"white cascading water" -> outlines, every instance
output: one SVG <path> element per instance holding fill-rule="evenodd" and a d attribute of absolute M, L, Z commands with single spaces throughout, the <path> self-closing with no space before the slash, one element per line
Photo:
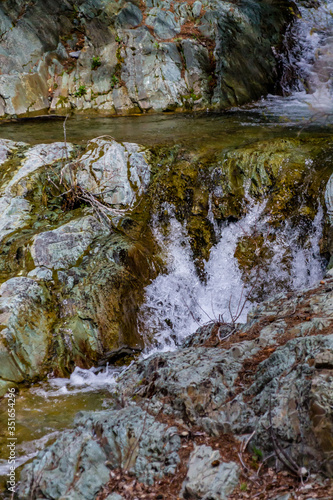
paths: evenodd
<path fill-rule="evenodd" d="M 265 203 L 257 204 L 250 200 L 247 215 L 240 221 L 226 225 L 220 232 L 218 243 L 212 248 L 209 260 L 204 264 L 207 277 L 205 282 L 199 279 L 193 260 L 188 237 L 185 229 L 176 219 L 171 205 L 162 208 L 169 211 L 169 234 L 164 237 L 155 220 L 154 225 L 155 236 L 166 256 L 168 273 L 158 276 L 145 290 L 145 302 L 141 309 L 141 331 L 146 341 L 151 342 L 147 352 L 174 350 L 184 338 L 195 331 L 200 326 L 222 316 L 224 321 L 229 322 L 236 319 L 240 323 L 246 321 L 247 314 L 254 304 L 245 298 L 252 294 L 251 285 L 244 284 L 238 262 L 234 255 L 238 243 L 241 238 L 252 234 L 271 230 L 267 218 L 263 214 Z M 276 285 L 271 289 L 270 284 L 280 282 L 280 291 L 287 291 L 310 286 L 323 276 L 323 265 L 320 256 L 319 243 L 322 233 L 323 210 L 320 206 L 305 245 L 300 245 L 301 228 L 293 227 L 287 222 L 280 229 L 275 231 L 275 237 L 273 242 L 266 241 L 271 256 L 267 266 L 261 269 L 259 285 L 263 288 L 266 298 L 277 291 Z"/>
<path fill-rule="evenodd" d="M 174 350 L 187 336 L 196 331 L 198 327 L 223 316 L 224 321 L 246 322 L 247 313 L 255 304 L 251 292 L 251 286 L 244 284 L 241 270 L 234 255 L 238 243 L 241 238 L 259 233 L 266 234 L 265 244 L 270 251 L 270 259 L 261 270 L 259 285 L 263 287 L 263 298 L 267 298 L 278 291 L 295 290 L 310 286 L 322 278 L 324 268 L 320 253 L 319 242 L 322 235 L 323 211 L 320 205 L 311 230 L 307 232 L 306 243 L 300 244 L 302 229 L 291 225 L 288 221 L 277 230 L 273 230 L 264 214 L 265 202 L 258 204 L 247 197 L 247 215 L 237 222 L 219 228 L 210 210 L 207 217 L 213 225 L 218 242 L 211 250 L 209 259 L 205 264 L 206 281 L 199 279 L 194 262 L 189 240 L 185 227 L 175 218 L 173 206 L 163 205 L 163 212 L 169 212 L 169 229 L 167 235 L 163 234 L 156 216 L 153 221 L 154 233 L 166 260 L 167 273 L 159 275 L 145 290 L 145 299 L 139 315 L 139 329 L 144 338 L 147 347 L 142 357 L 158 352 Z M 93 368 L 87 370 L 76 367 L 69 379 L 59 378 L 51 378 L 47 387 L 37 387 L 31 391 L 45 397 L 56 397 L 105 388 L 113 389 L 119 375 L 124 369 L 115 369 L 107 366 L 104 370 Z M 255 281 L 256 268 L 253 272 Z M 274 239 L 270 237 L 273 231 Z"/>
<path fill-rule="evenodd" d="M 212 249 L 209 261 L 205 263 L 205 268 L 207 279 L 205 283 L 200 281 L 194 264 L 189 242 L 185 228 L 175 219 L 172 206 L 164 206 L 163 211 L 168 210 L 170 216 L 168 236 L 163 237 L 155 218 L 154 225 L 155 236 L 165 254 L 167 261 L 168 274 L 160 275 L 146 288 L 145 303 L 141 309 L 141 330 L 145 336 L 153 340 L 157 350 L 169 350 L 176 347 L 186 336 L 195 331 L 198 327 L 223 315 L 224 321 L 232 321 L 231 315 L 236 316 L 241 296 L 246 296 L 247 291 L 243 284 L 242 275 L 234 255 L 239 238 L 248 232 L 257 222 L 265 205 L 253 204 L 248 213 L 241 221 L 228 225 L 221 231 L 219 243 Z M 250 304 L 246 304 L 238 321 L 245 320 Z"/>
<path fill-rule="evenodd" d="M 306 118 L 317 121 L 321 119 L 327 120 L 333 112 L 333 84 L 332 80 L 333 72 L 333 3 L 328 1 L 312 2 L 312 7 L 306 7 L 304 2 L 296 2 L 299 10 L 299 17 L 287 34 L 286 45 L 293 41 L 294 47 L 288 51 L 282 61 L 284 66 L 286 75 L 288 75 L 288 67 L 297 73 L 296 81 L 290 82 L 287 76 L 283 83 L 284 97 L 268 95 L 259 105 L 275 115 L 286 117 L 294 121 Z"/>

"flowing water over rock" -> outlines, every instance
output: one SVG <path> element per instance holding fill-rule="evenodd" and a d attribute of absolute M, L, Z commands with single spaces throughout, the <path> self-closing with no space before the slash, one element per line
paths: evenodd
<path fill-rule="evenodd" d="M 201 211 L 211 233 L 207 258 L 203 258 L 199 267 L 187 223 L 179 215 L 178 207 L 170 201 L 162 203 L 157 213 L 153 213 L 150 223 L 154 238 L 160 249 L 160 257 L 164 262 L 164 270 L 145 287 L 143 301 L 139 305 L 138 328 L 146 347 L 141 359 L 153 353 L 174 350 L 200 326 L 213 321 L 243 323 L 254 304 L 280 293 L 280 298 L 288 292 L 311 286 L 321 279 L 325 271 L 327 252 L 321 247 L 325 216 L 323 198 L 314 197 L 311 215 L 309 206 L 297 199 L 296 203 L 309 217 L 298 224 L 294 216 L 284 216 L 277 222 L 272 221 L 272 212 L 281 210 L 280 202 L 272 207 L 265 193 L 260 197 L 249 194 L 247 184 L 240 187 L 243 193 L 241 215 L 217 218 L 213 201 L 222 196 L 222 187 L 210 191 L 207 207 Z M 78 118 L 68 121 L 67 132 L 71 141 L 83 143 L 99 135 L 110 134 L 118 140 L 134 142 L 155 148 L 180 144 L 185 148 L 202 149 L 207 157 L 218 152 L 228 155 L 230 150 L 237 154 L 245 148 L 271 140 L 286 142 L 300 139 L 302 146 L 313 138 L 316 158 L 320 158 L 320 151 L 331 148 L 332 110 L 332 84 L 333 18 L 330 12 L 331 4 L 323 3 L 310 8 L 300 3 L 301 18 L 291 29 L 287 36 L 294 40 L 294 46 L 285 53 L 284 67 L 286 76 L 291 66 L 294 72 L 293 83 L 288 75 L 282 84 L 285 97 L 270 96 L 244 110 L 234 109 L 223 115 L 179 116 L 162 116 L 107 119 Z M 112 395 L 120 373 L 124 374 L 124 367 L 108 366 L 86 369 L 76 367 L 69 378 L 51 377 L 29 389 L 22 389 L 17 400 L 18 423 L 17 427 L 19 466 L 57 437 L 58 432 L 70 426 L 77 411 L 102 409 L 112 405 Z M 0 135 L 5 138 L 25 141 L 33 144 L 63 140 L 62 123 L 27 123 L 0 125 Z M 324 152 L 322 171 L 318 166 L 318 177 L 322 176 L 327 181 L 331 155 Z M 313 165 L 309 147 L 304 153 L 305 163 L 299 160 L 300 170 Z M 5 476 L 6 461 L 0 461 L 0 476 Z M 261 262 L 248 266 L 249 259 L 255 262 L 257 256 Z M 5 450 L 5 441 L 0 441 L 1 450 Z M 1 402 L 2 408 L 5 413 L 5 402 Z"/>
<path fill-rule="evenodd" d="M 287 32 L 284 42 L 285 52 L 282 57 L 283 75 L 281 83 L 284 95 L 283 97 L 270 95 L 258 105 L 270 115 L 274 115 L 282 120 L 286 119 L 292 122 L 306 120 L 328 123 L 332 122 L 333 104 L 333 18 L 332 11 L 333 3 L 329 1 L 319 2 L 296 2 L 299 10 L 298 19 Z"/>
<path fill-rule="evenodd" d="M 179 209 L 170 202 L 162 204 L 152 218 L 151 225 L 154 237 L 161 250 L 160 255 L 165 264 L 165 269 L 145 290 L 144 303 L 140 307 L 139 325 L 147 347 L 142 358 L 155 351 L 173 350 L 199 326 L 223 316 L 225 321 L 230 321 L 232 315 L 236 321 L 243 322 L 253 304 L 277 291 L 284 292 L 310 285 L 321 278 L 324 268 L 318 241 L 322 237 L 323 210 L 317 200 L 318 193 L 309 201 L 305 192 L 300 203 L 305 214 L 313 207 L 314 212 L 305 226 L 283 217 L 276 223 L 272 223 L 272 210 L 280 210 L 265 197 L 265 188 L 261 186 L 263 197 L 251 198 L 259 187 L 252 183 L 252 195 L 248 194 L 249 186 L 245 183 L 239 195 L 241 216 L 237 219 L 216 218 L 216 200 L 224 197 L 223 188 L 214 186 L 205 203 L 207 207 L 200 216 L 195 205 L 193 210 L 211 229 L 212 245 L 200 269 L 194 256 L 187 225 L 179 216 Z M 108 406 L 122 367 L 102 367 L 87 370 L 77 367 L 69 378 L 52 378 L 19 395 L 18 450 L 21 463 L 34 456 L 41 447 L 55 439 L 55 433 L 69 426 L 75 413 L 81 408 L 92 409 L 103 408 L 104 400 Z M 171 135 L 182 130 L 184 122 L 192 123 L 192 127 L 184 132 L 181 142 L 185 151 L 191 149 L 190 143 L 195 138 L 197 142 L 194 150 L 203 157 L 223 153 L 222 158 L 213 156 L 213 170 L 209 170 L 208 183 L 214 178 L 217 162 L 226 161 L 233 162 L 233 151 L 247 163 L 251 163 L 252 150 L 256 151 L 257 145 L 264 144 L 263 163 L 271 147 L 277 159 L 269 153 L 272 162 L 277 160 L 277 171 L 281 170 L 284 155 L 290 155 L 290 150 L 280 153 L 281 142 L 299 148 L 301 144 L 297 138 L 297 129 L 286 130 L 284 126 L 272 123 L 268 129 L 247 115 L 236 118 L 233 113 L 226 117 L 189 118 L 161 119 L 161 123 L 166 125 L 170 135 L 155 135 L 151 142 L 169 143 L 168 148 L 174 147 L 170 139 Z M 296 162 L 295 173 L 301 167 L 310 172 L 315 172 L 320 186 L 327 178 L 329 167 L 320 163 L 314 167 L 309 156 L 316 155 L 330 139 L 329 131 L 321 130 L 303 133 L 305 146 L 310 138 L 314 141 Z M 253 247 L 249 254 L 246 249 L 247 240 L 267 250 L 265 264 L 260 271 L 260 281 L 256 282 L 257 288 L 253 294 L 251 280 L 257 281 L 256 267 L 244 272 L 247 261 L 253 257 Z M 46 425 L 36 422 L 36 427 L 30 425 L 30 408 L 36 408 L 37 413 L 46 415 Z M 133 121 L 129 125 L 128 140 L 132 140 L 138 132 Z M 207 138 L 200 133 L 204 123 L 214 134 Z M 147 126 L 152 132 L 156 123 L 155 117 Z M 253 123 L 244 127 L 244 119 Z M 229 129 L 223 129 L 222 123 L 229 124 Z M 221 123 L 221 129 L 216 131 L 217 123 Z M 258 178 L 265 179 L 264 170 Z M 205 191 L 202 184 L 197 193 Z M 38 239 L 47 233 L 39 232 Z M 53 413 L 57 406 L 62 411 Z M 246 302 L 247 294 L 251 300 Z"/>
<path fill-rule="evenodd" d="M 205 280 L 200 280 L 193 261 L 193 257 L 186 232 L 174 215 L 172 207 L 164 207 L 170 215 L 168 236 L 162 236 L 156 220 L 154 224 L 156 237 L 167 259 L 168 274 L 159 275 L 145 290 L 145 302 L 141 309 L 141 330 L 149 346 L 149 338 L 158 351 L 171 350 L 181 343 L 187 336 L 205 323 L 221 321 L 228 323 L 244 323 L 248 313 L 255 304 L 255 299 L 258 289 L 262 289 L 261 300 L 266 299 L 278 293 L 304 288 L 313 285 L 322 278 L 325 264 L 320 255 L 319 242 L 322 236 L 323 211 L 320 206 L 304 246 L 299 246 L 301 228 L 293 227 L 287 222 L 280 228 L 274 231 L 267 226 L 267 219 L 263 214 L 266 203 L 256 203 L 252 200 L 248 200 L 250 208 L 246 216 L 237 222 L 228 224 L 222 228 L 216 227 L 219 242 L 211 249 L 209 260 L 205 262 Z M 265 229 L 267 238 L 264 244 L 270 253 L 268 268 L 264 269 L 263 263 L 256 265 L 249 274 L 247 281 L 244 280 L 235 254 L 240 238 Z M 274 237 L 273 241 L 269 241 L 269 231 Z"/>

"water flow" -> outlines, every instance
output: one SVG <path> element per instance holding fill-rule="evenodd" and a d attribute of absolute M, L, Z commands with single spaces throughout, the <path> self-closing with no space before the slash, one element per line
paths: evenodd
<path fill-rule="evenodd" d="M 285 40 L 285 54 L 282 58 L 282 64 L 284 68 L 284 75 L 282 79 L 282 85 L 284 92 L 284 97 L 274 96 L 269 96 L 261 102 L 260 106 L 264 107 L 274 114 L 285 115 L 293 120 L 297 119 L 330 120 L 333 109 L 333 89 L 332 85 L 333 67 L 333 3 L 324 0 L 319 3 L 313 2 L 311 7 L 306 7 L 303 2 L 297 2 L 299 11 L 298 18 L 287 33 Z"/>
<path fill-rule="evenodd" d="M 288 222 L 278 229 L 273 230 L 264 214 L 265 202 L 260 204 L 249 200 L 247 215 L 239 221 L 229 224 L 218 230 L 219 242 L 211 251 L 209 260 L 205 263 L 206 281 L 200 280 L 194 264 L 188 236 L 184 227 L 176 218 L 172 206 L 166 206 L 162 209 L 169 211 L 169 227 L 168 234 L 164 235 L 155 218 L 154 223 L 155 236 L 165 255 L 167 262 L 167 273 L 159 276 L 145 290 L 145 302 L 141 309 L 141 331 L 148 346 L 148 352 L 171 350 L 175 349 L 185 337 L 207 322 L 222 319 L 227 322 L 245 322 L 248 311 L 253 307 L 256 296 L 262 300 L 278 292 L 284 292 L 310 286 L 321 278 L 323 273 L 323 264 L 320 256 L 319 243 L 322 233 L 323 209 L 320 207 L 304 244 L 304 232 L 301 227 L 294 227 Z M 239 241 L 244 238 L 255 240 L 258 235 L 264 236 L 264 240 L 249 258 L 256 262 L 256 253 L 266 249 L 266 261 L 260 260 L 259 265 L 254 265 L 245 278 L 239 266 L 235 253 Z"/>

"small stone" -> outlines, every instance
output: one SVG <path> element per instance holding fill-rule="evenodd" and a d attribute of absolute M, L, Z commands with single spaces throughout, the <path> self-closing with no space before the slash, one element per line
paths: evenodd
<path fill-rule="evenodd" d="M 72 51 L 74 52 L 70 52 L 69 55 L 71 57 L 75 59 L 78 59 L 80 57 L 81 51 Z"/>
<path fill-rule="evenodd" d="M 315 358 L 315 367 L 318 369 L 333 369 L 333 352 L 329 350 L 326 350 L 316 355 Z"/>

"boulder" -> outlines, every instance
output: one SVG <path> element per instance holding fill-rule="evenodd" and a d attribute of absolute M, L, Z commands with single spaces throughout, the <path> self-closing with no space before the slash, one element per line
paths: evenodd
<path fill-rule="evenodd" d="M 113 140 L 97 139 L 89 142 L 86 153 L 83 155 L 78 163 L 71 164 L 64 168 L 64 173 L 68 182 L 76 183 L 82 188 L 95 195 L 99 195 L 106 204 L 119 208 L 132 206 L 136 199 L 144 193 L 150 181 L 150 167 L 146 160 L 145 153 L 137 144 L 129 143 L 120 144 Z"/>
<path fill-rule="evenodd" d="M 45 373 L 45 361 L 47 360 L 50 343 L 50 332 L 53 319 L 53 315 L 49 308 L 50 297 L 48 291 L 41 285 L 37 284 L 34 280 L 23 277 L 15 277 L 2 284 L 0 288 L 0 307 L 1 313 L 0 317 L 1 327 L 0 352 L 0 377 L 6 381 L 21 382 L 25 380 L 32 380 Z"/>
<path fill-rule="evenodd" d="M 179 462 L 180 439 L 176 428 L 166 426 L 134 404 L 118 411 L 87 413 L 78 414 L 73 429 L 66 432 L 49 449 L 47 453 L 41 452 L 33 462 L 25 468 L 18 491 L 18 498 L 25 499 L 29 495 L 34 499 L 38 494 L 56 500 L 64 497 L 74 499 L 92 500 L 110 477 L 110 470 L 122 467 L 142 482 L 151 485 L 155 478 L 161 478 L 166 474 L 173 474 Z M 114 495 L 115 499 L 123 497 Z"/>
<path fill-rule="evenodd" d="M 240 470 L 239 465 L 234 462 L 222 462 L 219 451 L 215 450 L 208 446 L 203 445 L 199 447 L 195 445 L 194 450 L 190 456 L 188 466 L 188 470 L 186 478 L 183 484 L 183 497 L 188 499 L 207 498 L 214 498 L 214 500 L 226 500 L 238 484 Z"/>
<path fill-rule="evenodd" d="M 31 254 L 35 265 L 50 269 L 68 269 L 76 264 L 79 259 L 83 256 L 92 242 L 99 236 L 108 232 L 106 226 L 98 221 L 95 217 L 87 216 L 70 222 L 54 230 L 37 234 L 33 239 L 31 247 Z"/>

